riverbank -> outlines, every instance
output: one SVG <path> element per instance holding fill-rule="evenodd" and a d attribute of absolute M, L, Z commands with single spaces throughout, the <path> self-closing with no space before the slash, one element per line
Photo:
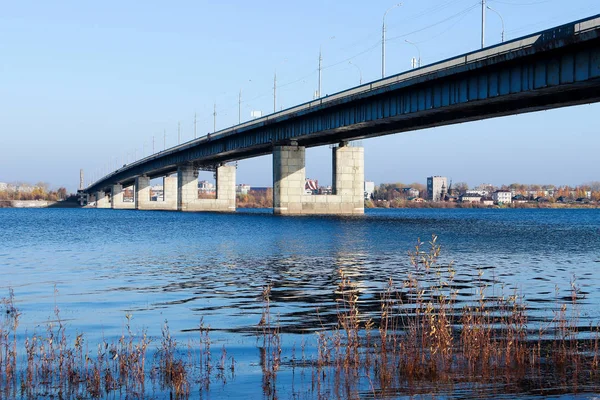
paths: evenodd
<path fill-rule="evenodd" d="M 41 200 L 0 200 L 0 208 L 80 208 L 80 206 L 76 196 L 71 196 L 66 199 L 61 201 Z"/>
<path fill-rule="evenodd" d="M 536 209 L 593 209 L 600 208 L 600 204 L 596 203 L 563 203 L 539 202 L 515 203 L 499 205 L 486 205 L 479 203 L 438 202 L 417 202 L 402 200 L 394 200 L 392 201 L 365 201 L 365 208 L 381 208 L 385 209 L 394 208 L 403 209 L 401 208 L 418 209 L 430 208 L 447 209 Z"/>
<path fill-rule="evenodd" d="M 51 206 L 57 203 L 56 201 L 36 200 L 0 200 L 0 208 L 46 208 Z"/>

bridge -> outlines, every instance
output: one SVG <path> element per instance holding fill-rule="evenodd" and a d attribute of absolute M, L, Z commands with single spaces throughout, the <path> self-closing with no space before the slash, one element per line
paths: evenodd
<path fill-rule="evenodd" d="M 589 18 L 577 21 L 355 87 L 201 137 L 154 154 L 124 166 L 103 177 L 80 191 L 100 208 L 124 208 L 193 211 L 235 211 L 235 167 L 227 164 L 233 161 L 268 154 L 273 154 L 273 188 L 274 214 L 360 214 L 364 212 L 364 148 L 348 145 L 349 141 L 426 128 L 594 102 L 600 100 L 600 14 Z M 333 195 L 304 195 L 305 171 L 305 147 L 338 144 L 333 150 Z M 198 199 L 198 170 L 211 170 L 216 172 L 217 194 L 215 199 Z M 150 179 L 164 177 L 164 201 L 150 201 Z M 132 204 L 123 201 L 123 187 L 134 186 L 135 200 Z"/>

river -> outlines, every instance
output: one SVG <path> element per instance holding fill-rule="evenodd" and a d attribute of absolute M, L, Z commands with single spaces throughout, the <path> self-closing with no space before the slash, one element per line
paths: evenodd
<path fill-rule="evenodd" d="M 377 308 L 379 297 L 389 278 L 401 283 L 412 268 L 408 255 L 419 239 L 427 243 L 436 234 L 441 248 L 440 264 L 454 264 L 459 302 L 469 302 L 475 295 L 481 270 L 486 281 L 508 293 L 515 291 L 522 294 L 535 322 L 551 319 L 557 303 L 569 300 L 572 281 L 579 289 L 581 326 L 600 321 L 600 209 L 386 209 L 367 210 L 363 217 L 277 217 L 268 210 L 240 210 L 234 214 L 159 212 L 83 209 L 0 209 L 0 297 L 7 297 L 9 288 L 14 289 L 16 305 L 21 312 L 20 336 L 39 330 L 54 317 L 55 306 L 72 335 L 84 332 L 89 344 L 121 336 L 127 314 L 136 330 L 146 328 L 151 337 L 160 337 L 162 323 L 167 320 L 172 334 L 183 339 L 202 322 L 210 327 L 215 346 L 225 346 L 239 365 L 229 384 L 212 389 L 211 397 L 260 397 L 261 384 L 255 334 L 262 314 L 261 291 L 267 283 L 273 284 L 271 305 L 288 347 L 314 337 L 313 331 L 334 325 L 337 310 L 336 291 L 340 269 L 358 286 L 360 302 L 366 313 Z M 280 392 L 280 398 L 292 397 L 284 385 Z"/>

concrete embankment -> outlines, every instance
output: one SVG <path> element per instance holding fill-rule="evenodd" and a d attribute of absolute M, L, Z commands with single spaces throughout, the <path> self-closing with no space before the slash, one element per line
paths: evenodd
<path fill-rule="evenodd" d="M 37 200 L 4 200 L 0 202 L 0 208 L 44 208 L 49 207 L 53 205 L 58 202 L 53 201 Z"/>

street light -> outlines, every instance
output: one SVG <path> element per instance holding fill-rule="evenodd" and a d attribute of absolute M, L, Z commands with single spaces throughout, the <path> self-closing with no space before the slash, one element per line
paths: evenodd
<path fill-rule="evenodd" d="M 411 41 L 407 39 L 405 39 L 405 42 L 412 45 L 417 49 L 418 53 L 417 66 L 420 67 L 421 67 L 421 54 L 419 46 L 414 42 Z"/>
<path fill-rule="evenodd" d="M 320 98 L 321 97 L 322 77 L 322 45 L 321 43 L 319 50 L 318 74 L 318 89 L 316 98 Z M 335 39 L 335 36 L 333 36 L 328 39 L 331 40 Z"/>
<path fill-rule="evenodd" d="M 274 71 L 274 75 L 273 96 L 273 113 L 277 112 L 276 111 L 277 101 L 276 102 L 277 92 L 277 78 L 276 67 Z M 281 65 L 287 62 L 289 60 L 286 58 L 279 64 Z"/>
<path fill-rule="evenodd" d="M 382 31 L 382 78 L 385 78 L 385 41 L 386 41 L 385 37 L 386 31 L 385 18 L 388 12 L 395 8 L 396 8 L 402 5 L 402 3 L 398 3 L 386 10 L 383 16 Z"/>
<path fill-rule="evenodd" d="M 354 66 L 355 67 L 356 67 L 359 72 L 359 78 L 360 76 L 359 85 L 362 85 L 362 72 L 359 66 L 353 63 L 351 62 L 353 61 L 349 61 L 349 64 Z"/>
<path fill-rule="evenodd" d="M 501 41 L 504 42 L 505 28 L 504 21 L 502 16 L 498 11 L 494 9 L 489 6 L 486 8 L 498 15 L 501 21 L 502 26 Z"/>

